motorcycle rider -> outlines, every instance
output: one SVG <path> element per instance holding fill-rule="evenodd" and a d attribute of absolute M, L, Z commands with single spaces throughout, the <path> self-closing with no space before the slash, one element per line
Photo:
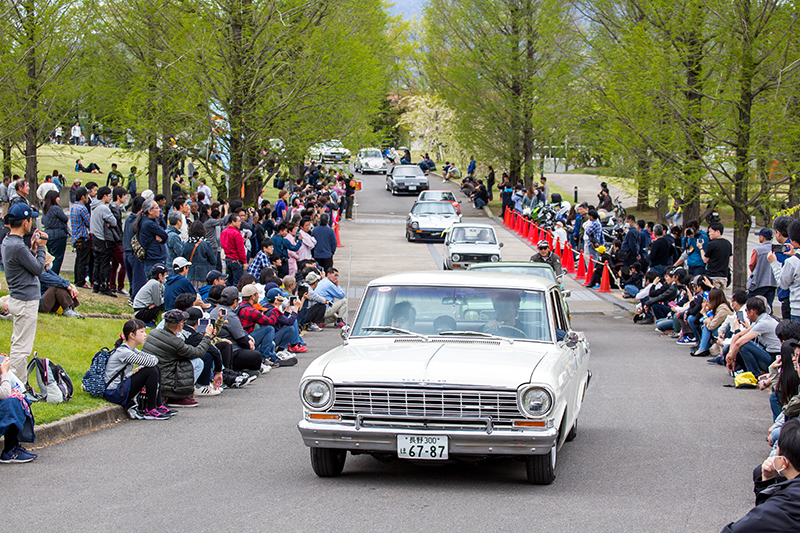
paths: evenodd
<path fill-rule="evenodd" d="M 553 269 L 556 277 L 562 276 L 562 271 L 561 262 L 557 255 L 550 250 L 550 246 L 546 240 L 540 240 L 537 246 L 538 252 L 531 256 L 530 262 L 536 262 L 549 264 Z"/>

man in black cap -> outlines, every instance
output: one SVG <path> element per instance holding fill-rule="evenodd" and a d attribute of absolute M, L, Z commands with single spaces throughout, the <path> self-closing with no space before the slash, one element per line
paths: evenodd
<path fill-rule="evenodd" d="M 212 286 L 217 285 L 225 286 L 228 276 L 222 273 L 218 270 L 212 270 L 208 272 L 206 280 L 207 284 L 200 287 L 197 291 L 198 294 L 204 302 L 208 303 L 208 294 Z"/>
<path fill-rule="evenodd" d="M 187 312 L 177 309 L 173 309 L 164 313 L 165 328 L 161 329 L 155 329 L 150 332 L 144 345 L 142 351 L 157 357 L 162 381 L 162 392 L 168 407 L 196 407 L 199 403 L 193 398 L 194 386 L 203 369 L 203 356 L 209 349 L 214 333 L 214 327 L 210 322 L 203 332 L 203 338 L 197 346 L 191 346 L 185 342 L 181 333 L 189 316 Z"/>
<path fill-rule="evenodd" d="M 28 358 L 33 347 L 36 332 L 38 311 L 41 295 L 39 278 L 44 270 L 46 259 L 45 245 L 47 240 L 47 235 L 37 230 L 33 232 L 30 247 L 26 246 L 23 237 L 32 231 L 33 219 L 38 217 L 38 212 L 22 201 L 10 206 L 4 222 L 10 226 L 10 232 L 3 241 L 0 250 L 10 297 L 8 301 L 7 308 L 13 319 L 13 326 L 9 354 L 10 365 L 15 374 L 23 383 L 27 383 L 27 368 Z"/>
<path fill-rule="evenodd" d="M 772 250 L 772 243 L 773 233 L 771 229 L 767 228 L 761 228 L 756 234 L 760 243 L 752 251 L 749 263 L 749 267 L 751 274 L 747 282 L 748 298 L 755 296 L 764 296 L 770 308 L 772 307 L 777 288 L 777 282 L 768 259 L 768 256 Z"/>

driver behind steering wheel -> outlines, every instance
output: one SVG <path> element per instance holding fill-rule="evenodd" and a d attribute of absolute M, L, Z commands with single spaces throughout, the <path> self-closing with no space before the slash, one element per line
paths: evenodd
<path fill-rule="evenodd" d="M 520 336 L 527 339 L 528 325 L 522 322 L 517 319 L 517 313 L 520 307 L 520 297 L 518 293 L 514 291 L 504 290 L 492 295 L 492 303 L 495 313 L 495 318 L 487 322 L 481 329 L 482 332 L 497 334 L 504 330 L 507 333 L 512 331 L 517 334 L 512 336 Z"/>

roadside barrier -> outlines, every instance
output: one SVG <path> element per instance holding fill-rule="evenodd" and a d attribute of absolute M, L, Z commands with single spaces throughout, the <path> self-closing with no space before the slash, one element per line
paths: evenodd
<path fill-rule="evenodd" d="M 570 246 L 565 245 L 562 254 L 561 258 L 562 266 L 566 265 L 566 270 L 568 274 L 576 274 L 575 261 L 574 254 Z"/>
<path fill-rule="evenodd" d="M 575 280 L 585 280 L 587 276 L 584 255 L 582 249 L 579 255 L 578 266 L 576 277 Z"/>
<path fill-rule="evenodd" d="M 339 221 L 337 216 L 334 216 L 334 222 L 333 227 L 336 239 L 337 244 L 337 248 L 340 247 L 344 247 L 344 246 L 341 241 L 339 231 Z"/>

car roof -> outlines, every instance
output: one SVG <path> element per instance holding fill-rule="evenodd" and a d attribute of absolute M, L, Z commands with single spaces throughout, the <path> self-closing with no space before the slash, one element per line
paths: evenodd
<path fill-rule="evenodd" d="M 402 169 L 415 168 L 419 169 L 420 167 L 417 165 L 410 164 L 408 165 L 394 165 L 393 169 Z"/>
<path fill-rule="evenodd" d="M 482 271 L 418 271 L 416 272 L 404 272 L 386 275 L 370 282 L 367 286 L 394 285 L 417 286 L 463 286 L 480 288 L 489 287 L 514 288 L 545 291 L 557 286 L 555 282 L 543 278 L 522 274 L 515 274 L 497 273 Z"/>

